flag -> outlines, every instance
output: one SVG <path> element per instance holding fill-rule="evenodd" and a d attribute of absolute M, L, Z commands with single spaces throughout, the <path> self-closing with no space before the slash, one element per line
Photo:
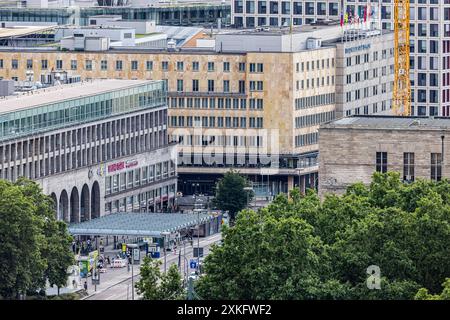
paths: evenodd
<path fill-rule="evenodd" d="M 343 11 L 341 11 L 340 21 L 340 25 L 342 28 L 344 21 L 344 15 Z"/>
<path fill-rule="evenodd" d="M 367 3 L 364 9 L 363 18 L 365 23 L 367 20 L 367 8 L 368 10 Z"/>
<path fill-rule="evenodd" d="M 348 13 L 345 13 L 344 19 L 344 23 L 347 24 L 348 22 Z"/>

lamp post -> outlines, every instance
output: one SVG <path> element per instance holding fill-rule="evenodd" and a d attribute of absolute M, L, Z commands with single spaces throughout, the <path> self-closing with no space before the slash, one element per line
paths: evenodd
<path fill-rule="evenodd" d="M 247 197 L 247 208 L 249 208 L 249 195 L 250 191 L 253 191 L 253 188 L 251 187 L 244 187 L 243 190 L 246 191 Z"/>
<path fill-rule="evenodd" d="M 132 261 L 131 263 L 132 277 L 131 276 L 132 282 L 132 286 L 131 290 L 132 300 L 134 300 L 134 270 L 133 266 L 134 258 L 134 249 L 138 248 L 138 245 L 136 244 L 127 244 L 127 247 L 133 249 L 131 257 L 132 257 L 131 261 Z"/>
<path fill-rule="evenodd" d="M 163 232 L 160 234 L 164 236 L 164 273 L 166 273 L 167 269 L 167 259 L 166 248 L 167 236 L 170 235 L 170 232 Z"/>

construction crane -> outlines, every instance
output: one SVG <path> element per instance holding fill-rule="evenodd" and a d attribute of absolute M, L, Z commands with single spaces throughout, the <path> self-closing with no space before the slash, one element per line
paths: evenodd
<path fill-rule="evenodd" d="M 394 59 L 394 66 L 395 72 L 393 94 L 393 110 L 396 115 L 400 115 L 407 116 L 411 115 L 411 88 L 409 72 L 410 68 L 410 44 L 409 40 L 410 28 L 410 0 L 394 0 Z"/>

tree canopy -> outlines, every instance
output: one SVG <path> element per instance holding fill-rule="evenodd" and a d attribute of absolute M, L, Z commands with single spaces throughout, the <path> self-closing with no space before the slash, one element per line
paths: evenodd
<path fill-rule="evenodd" d="M 216 185 L 216 191 L 213 203 L 218 209 L 229 212 L 230 216 L 230 220 L 234 220 L 237 213 L 246 207 L 253 198 L 253 192 L 250 190 L 244 190 L 245 187 L 249 187 L 249 184 L 245 177 L 241 176 L 238 172 L 231 170 L 224 174 L 224 177 L 219 180 Z"/>
<path fill-rule="evenodd" d="M 44 194 L 37 183 L 20 177 L 14 184 L 5 180 L 0 180 L 0 266 L 0 296 L 4 298 L 16 298 L 23 294 L 34 295 L 38 289 L 45 289 L 47 280 L 52 285 L 61 287 L 66 285 L 67 277 L 67 269 L 73 262 L 73 255 L 70 250 L 71 237 L 68 233 L 66 224 L 61 221 L 57 221 L 54 213 L 52 199 Z"/>
<path fill-rule="evenodd" d="M 154 260 L 149 257 L 145 257 L 142 265 L 140 269 L 140 279 L 135 285 L 137 292 L 141 295 L 143 300 L 173 300 L 184 299 L 186 296 L 181 276 L 176 265 L 172 264 L 168 269 L 166 274 L 161 273 L 160 268 L 162 262 L 159 260 Z"/>
<path fill-rule="evenodd" d="M 326 195 L 322 202 L 312 189 L 302 196 L 297 188 L 292 191 L 289 198 L 285 195 L 279 195 L 269 206 L 258 211 L 244 210 L 237 215 L 235 226 L 223 230 L 223 245 L 214 247 L 204 262 L 205 275 L 196 283 L 196 290 L 202 297 L 212 299 L 413 299 L 420 288 L 425 288 L 427 294 L 436 294 L 442 290 L 441 284 L 450 274 L 450 185 L 449 181 L 436 182 L 420 180 L 410 184 L 403 184 L 398 173 L 391 172 L 386 174 L 374 173 L 372 183 L 367 187 L 360 183 L 350 186 L 344 195 Z M 369 266 L 378 266 L 380 271 L 380 289 L 371 288 L 367 285 L 369 276 L 368 270 Z"/>

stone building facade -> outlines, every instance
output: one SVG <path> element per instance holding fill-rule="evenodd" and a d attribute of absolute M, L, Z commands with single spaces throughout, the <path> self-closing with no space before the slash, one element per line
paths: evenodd
<path fill-rule="evenodd" d="M 438 180 L 450 177 L 450 169 L 446 164 L 450 158 L 450 149 L 447 147 L 450 139 L 450 119 L 444 118 L 378 116 L 353 116 L 322 125 L 320 129 L 319 149 L 320 153 L 319 170 L 319 191 L 321 195 L 328 193 L 343 193 L 349 185 L 357 182 L 370 183 L 372 174 L 376 171 L 382 172 L 393 171 L 399 172 L 401 177 L 405 182 L 417 180 L 418 178 Z"/>

